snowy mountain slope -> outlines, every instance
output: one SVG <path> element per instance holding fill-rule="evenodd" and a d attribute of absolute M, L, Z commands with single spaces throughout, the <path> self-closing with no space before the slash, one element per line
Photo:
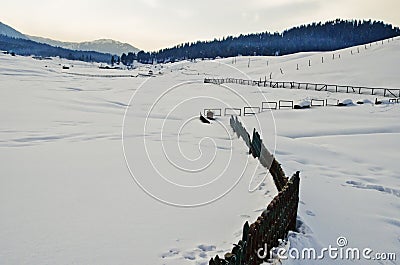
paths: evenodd
<path fill-rule="evenodd" d="M 0 23 L 0 35 L 3 35 L 11 37 L 16 38 L 28 39 L 25 35 L 9 26 L 1 22 Z"/>
<path fill-rule="evenodd" d="M 395 66 L 400 52 L 400 46 L 398 38 L 387 40 L 383 42 L 377 42 L 361 46 L 348 48 L 331 52 L 317 53 L 313 52 L 307 53 L 300 53 L 279 57 L 236 57 L 234 64 L 232 58 L 223 59 L 220 61 L 239 69 L 250 76 L 253 80 L 265 79 L 265 77 L 269 80 L 271 74 L 272 80 L 281 81 L 295 81 L 359 86 L 400 88 L 397 78 L 399 71 Z M 226 77 L 224 73 L 212 73 L 215 75 Z M 249 63 L 250 58 L 250 67 L 248 67 Z"/>
<path fill-rule="evenodd" d="M 235 65 L 232 58 L 212 61 L 183 62 L 163 65 L 141 66 L 133 71 L 99 70 L 96 65 L 57 59 L 42 61 L 0 54 L 0 120 L 0 154 L 3 162 L 0 173 L 0 258 L 6 264 L 207 264 L 211 256 L 225 254 L 240 237 L 243 222 L 255 220 L 277 192 L 271 179 L 255 160 L 248 156 L 245 144 L 229 129 L 229 117 L 219 117 L 210 125 L 200 124 L 197 114 L 205 108 L 260 106 L 261 101 L 285 99 L 300 100 L 313 98 L 362 99 L 374 100 L 376 96 L 274 88 L 262 88 L 229 84 L 222 86 L 203 83 L 204 77 L 216 76 L 258 79 L 272 72 L 275 80 L 295 80 L 372 85 L 395 86 L 400 83 L 400 75 L 394 75 L 392 69 L 398 69 L 400 40 L 396 39 L 352 55 L 349 50 L 341 54 L 341 60 L 326 60 L 323 65 L 316 62 L 322 57 L 331 58 L 331 53 L 300 54 L 281 57 L 250 57 L 238 57 Z M 301 171 L 299 216 L 304 223 L 300 233 L 290 234 L 291 246 L 320 248 L 335 244 L 338 236 L 346 236 L 350 247 L 370 248 L 377 252 L 395 252 L 400 256 L 399 170 L 397 165 L 400 133 L 398 104 L 365 105 L 348 107 L 316 107 L 305 111 L 279 110 L 240 118 L 248 130 L 257 128 L 269 149 L 274 152 L 287 175 Z M 314 264 L 376 264 L 376 261 L 333 260 L 327 259 Z M 144 73 L 154 71 L 154 77 L 126 78 L 117 76 Z M 311 68 L 296 70 L 296 63 L 308 64 L 308 58 L 314 58 Z M 313 264 L 310 260 L 286 260 L 283 264 Z M 60 64 L 74 65 L 68 70 L 62 70 Z M 398 264 L 398 261 L 381 261 L 380 264 Z M 265 179 L 255 192 L 249 192 Z"/>
<path fill-rule="evenodd" d="M 65 42 L 54 40 L 47 38 L 32 36 L 27 36 L 32 40 L 37 42 L 49 44 L 49 45 L 61 47 L 74 50 L 93 51 L 97 51 L 99 52 L 120 55 L 123 53 L 134 52 L 138 52 L 139 49 L 127 43 L 124 43 L 117 41 L 109 39 L 101 39 L 92 41 L 80 42 Z"/>
<path fill-rule="evenodd" d="M 48 44 L 52 46 L 60 47 L 68 49 L 76 50 L 89 51 L 95 51 L 103 53 L 107 53 L 119 55 L 123 53 L 134 52 L 138 52 L 139 49 L 127 43 L 123 43 L 115 40 L 109 39 L 100 39 L 92 41 L 80 42 L 64 42 L 41 37 L 33 36 L 26 35 L 5 24 L 0 21 L 0 35 L 5 35 L 10 37 L 17 38 L 28 39 L 36 42 Z"/>

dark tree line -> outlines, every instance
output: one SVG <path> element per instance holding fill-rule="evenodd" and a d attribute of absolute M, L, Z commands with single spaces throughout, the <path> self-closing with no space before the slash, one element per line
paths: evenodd
<path fill-rule="evenodd" d="M 135 60 L 142 63 L 158 63 L 173 62 L 183 60 L 224 58 L 241 55 L 284 55 L 298 52 L 317 51 L 330 51 L 367 43 L 393 37 L 400 35 L 399 28 L 379 21 L 363 20 L 337 20 L 320 23 L 313 23 L 292 28 L 280 33 L 273 33 L 267 32 L 235 36 L 230 36 L 210 41 L 202 41 L 180 44 L 173 47 L 153 52 L 140 51 L 136 54 L 132 52 L 119 56 L 91 51 L 77 51 L 53 46 L 24 39 L 18 39 L 0 35 L 0 50 L 4 50 L 21 55 L 33 55 L 47 57 L 59 57 L 74 60 L 101 62 L 116 64 L 132 65 Z"/>
<path fill-rule="evenodd" d="M 128 66 L 133 64 L 134 60 L 138 59 L 137 58 L 136 54 L 131 52 L 130 52 L 127 54 L 123 53 L 121 56 L 121 63 L 125 64 L 123 65 L 128 65 Z"/>
<path fill-rule="evenodd" d="M 64 58 L 72 60 L 77 60 L 91 62 L 100 62 L 109 63 L 112 58 L 111 54 L 107 54 L 98 52 L 90 51 L 80 51 L 67 49 L 59 47 L 55 47 L 47 44 L 40 43 L 30 40 L 14 38 L 3 35 L 0 35 L 0 50 L 8 51 L 19 55 L 28 56 L 32 55 L 46 57 L 57 57 Z"/>
<path fill-rule="evenodd" d="M 164 49 L 154 52 L 147 52 L 141 51 L 136 54 L 132 53 L 121 55 L 121 62 L 129 66 L 135 60 L 142 63 L 151 63 L 155 62 L 159 63 L 172 62 L 182 60 L 190 60 L 199 58 L 204 59 L 214 59 L 218 57 L 229 57 L 241 55 L 245 56 L 250 55 L 284 55 L 298 52 L 317 51 L 330 51 L 367 43 L 393 37 L 400 35 L 399 28 L 379 21 L 363 20 L 337 20 L 320 23 L 314 23 L 300 26 L 289 29 L 281 33 L 272 33 L 266 32 L 246 35 L 242 35 L 235 37 L 230 36 L 210 41 L 200 41 L 189 43 L 180 44 L 171 48 Z"/>

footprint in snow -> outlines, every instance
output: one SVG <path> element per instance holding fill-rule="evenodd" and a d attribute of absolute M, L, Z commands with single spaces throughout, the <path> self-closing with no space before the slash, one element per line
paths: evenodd
<path fill-rule="evenodd" d="M 189 252 L 182 253 L 184 254 L 182 256 L 186 259 L 191 260 L 195 260 L 196 258 L 195 253 L 191 251 Z"/>
<path fill-rule="evenodd" d="M 162 254 L 161 256 L 164 260 L 164 258 L 168 258 L 173 257 L 179 254 L 180 253 L 179 249 L 172 249 L 167 252 Z"/>
<path fill-rule="evenodd" d="M 216 250 L 216 246 L 212 245 L 208 245 L 202 244 L 197 247 L 204 252 L 211 251 L 212 251 Z"/>
<path fill-rule="evenodd" d="M 373 190 L 386 193 L 391 194 L 397 197 L 400 197 L 400 189 L 394 189 L 389 187 L 385 187 L 380 185 L 372 184 L 364 184 L 358 181 L 346 181 L 346 184 L 352 185 L 353 187 L 363 189 L 369 190 Z"/>
<path fill-rule="evenodd" d="M 310 216 L 316 216 L 315 213 L 314 213 L 310 210 L 306 210 L 306 214 Z"/>

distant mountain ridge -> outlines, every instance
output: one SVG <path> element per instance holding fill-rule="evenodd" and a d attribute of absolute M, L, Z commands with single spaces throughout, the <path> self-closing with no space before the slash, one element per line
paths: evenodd
<path fill-rule="evenodd" d="M 0 51 L 6 51 L 10 53 L 25 56 L 48 57 L 56 57 L 65 58 L 71 60 L 76 60 L 90 62 L 98 62 L 111 63 L 116 61 L 115 57 L 117 57 L 107 53 L 102 53 L 94 51 L 80 51 L 57 47 L 49 45 L 50 44 L 39 43 L 32 40 L 19 38 L 10 37 L 2 34 L 0 34 Z"/>
<path fill-rule="evenodd" d="M 29 38 L 20 32 L 5 24 L 1 22 L 0 23 L 0 35 L 8 36 L 8 37 L 24 39 L 29 39 Z"/>
<path fill-rule="evenodd" d="M 68 49 L 86 51 L 95 51 L 103 53 L 108 53 L 116 55 L 120 55 L 123 53 L 133 52 L 138 53 L 139 49 L 127 43 L 124 43 L 110 39 L 100 39 L 92 41 L 80 42 L 64 42 L 42 37 L 32 36 L 27 35 L 28 38 L 34 41 Z"/>
<path fill-rule="evenodd" d="M 101 53 L 106 53 L 116 55 L 121 55 L 122 53 L 126 53 L 133 52 L 138 53 L 139 49 L 127 43 L 123 43 L 115 40 L 109 39 L 101 39 L 92 41 L 80 42 L 64 42 L 47 38 L 26 35 L 5 24 L 0 21 L 0 34 L 5 36 L 18 39 L 31 40 L 40 43 L 47 44 L 52 46 L 59 47 L 67 49 L 83 51 L 93 51 Z"/>

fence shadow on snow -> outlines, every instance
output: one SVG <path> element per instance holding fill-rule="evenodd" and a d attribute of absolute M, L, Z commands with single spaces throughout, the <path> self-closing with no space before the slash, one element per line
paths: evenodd
<path fill-rule="evenodd" d="M 289 180 L 285 175 L 279 163 L 264 145 L 258 132 L 254 128 L 251 140 L 250 135 L 237 117 L 231 116 L 230 124 L 237 136 L 243 139 L 253 157 L 258 158 L 261 164 L 268 169 L 273 177 L 276 186 L 279 192 L 253 224 L 246 222 L 243 227 L 242 238 L 233 248 L 231 252 L 226 253 L 223 257 L 216 256 L 209 261 L 209 265 L 258 265 L 269 259 L 271 248 L 279 246 L 279 239 L 285 239 L 289 231 L 295 231 L 299 198 L 299 191 L 300 175 L 298 170 Z M 268 249 L 264 249 L 266 245 Z"/>

